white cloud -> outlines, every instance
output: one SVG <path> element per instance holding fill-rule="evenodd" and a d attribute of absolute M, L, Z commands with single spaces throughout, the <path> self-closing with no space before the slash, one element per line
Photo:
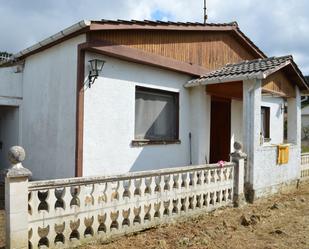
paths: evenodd
<path fill-rule="evenodd" d="M 18 0 L 0 0 L 0 15 L 2 20 L 0 24 L 0 50 L 15 52 L 24 48 L 70 25 L 83 19 L 151 19 L 157 11 L 161 14 L 160 19 L 175 21 L 203 21 L 203 0 L 115 0 L 111 1 L 103 0 Z M 208 4 L 208 22 L 226 22 L 237 21 L 244 32 L 269 56 L 293 54 L 296 61 L 305 74 L 309 74 L 309 28 L 309 17 L 307 13 L 309 8 L 309 0 L 271 0 L 261 0 L 257 1 L 247 0 L 207 0 Z"/>

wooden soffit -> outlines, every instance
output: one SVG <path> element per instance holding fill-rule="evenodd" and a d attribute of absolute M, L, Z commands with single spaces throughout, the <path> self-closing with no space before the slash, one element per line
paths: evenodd
<path fill-rule="evenodd" d="M 235 81 L 237 82 L 220 83 L 216 84 L 206 85 L 206 90 L 207 94 L 218 97 L 228 98 L 229 99 L 233 99 L 242 100 L 243 96 L 243 85 L 242 81 Z"/>

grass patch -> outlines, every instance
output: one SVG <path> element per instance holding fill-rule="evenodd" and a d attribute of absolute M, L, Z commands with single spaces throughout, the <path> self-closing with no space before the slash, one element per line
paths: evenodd
<path fill-rule="evenodd" d="M 301 147 L 301 152 L 304 153 L 308 153 L 309 151 L 309 146 L 303 145 Z"/>

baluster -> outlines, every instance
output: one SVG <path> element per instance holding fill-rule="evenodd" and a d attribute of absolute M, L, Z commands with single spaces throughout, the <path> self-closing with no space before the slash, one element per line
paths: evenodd
<path fill-rule="evenodd" d="M 223 182 L 224 180 L 224 169 L 226 168 L 220 168 L 220 181 Z"/>
<path fill-rule="evenodd" d="M 163 175 L 159 176 L 160 181 L 159 179 L 160 192 L 163 193 L 164 191 L 164 187 L 165 183 L 164 179 L 164 175 Z"/>
<path fill-rule="evenodd" d="M 213 170 L 210 170 L 211 177 L 211 181 L 212 183 L 216 183 L 216 179 L 215 172 L 217 170 L 211 169 Z"/>
<path fill-rule="evenodd" d="M 38 191 L 30 191 L 28 198 L 28 209 L 30 213 L 29 216 L 29 220 L 35 220 L 39 218 L 39 214 L 38 207 L 40 203 L 40 201 L 38 197 Z"/>
<path fill-rule="evenodd" d="M 205 171 L 203 170 L 201 170 L 200 174 L 200 178 L 201 186 L 204 186 L 205 184 L 205 179 L 206 179 L 205 175 Z"/>
<path fill-rule="evenodd" d="M 106 194 L 105 196 L 106 183 L 97 183 L 95 184 L 94 185 L 94 189 L 93 193 L 94 203 L 101 208 L 103 207 L 106 202 Z"/>
<path fill-rule="evenodd" d="M 227 167 L 226 169 L 225 167 L 226 173 L 226 180 L 229 180 L 230 178 L 230 173 L 231 173 L 229 169 L 229 167 Z"/>
<path fill-rule="evenodd" d="M 86 207 L 89 200 L 87 197 L 87 190 L 85 185 L 80 185 L 79 188 L 79 193 L 80 209 L 81 211 L 85 210 L 85 206 Z"/>
<path fill-rule="evenodd" d="M 175 192 L 178 192 L 179 188 L 180 190 L 181 182 L 181 174 L 175 174 L 173 177 L 173 188 Z"/>
<path fill-rule="evenodd" d="M 107 203 L 111 203 L 112 201 L 111 197 L 112 195 L 112 189 L 111 182 L 106 182 L 105 190 L 104 194 L 105 193 L 106 200 L 104 201 Z"/>
<path fill-rule="evenodd" d="M 141 183 L 141 178 L 137 179 L 132 179 L 132 183 L 135 183 L 133 184 L 135 188 L 134 189 L 134 196 L 141 196 L 141 187 L 140 189 Z"/>
<path fill-rule="evenodd" d="M 161 201 L 159 207 L 159 211 L 160 217 L 161 219 L 164 215 L 164 211 L 165 207 L 164 208 L 164 203 L 165 202 Z"/>
<path fill-rule="evenodd" d="M 153 195 L 155 192 L 156 184 L 154 175 L 153 177 L 152 175 L 149 186 L 150 190 L 150 193 Z"/>
<path fill-rule="evenodd" d="M 160 218 L 162 214 L 160 212 L 160 207 L 161 203 L 159 202 L 155 203 L 154 202 L 153 208 L 154 206 L 154 216 L 152 216 L 156 219 L 159 219 Z"/>
<path fill-rule="evenodd" d="M 143 205 L 144 207 L 144 214 L 143 217 L 142 215 L 143 219 L 144 224 L 151 221 L 151 217 L 150 212 L 151 208 L 151 204 L 147 204 L 149 205 Z"/>
<path fill-rule="evenodd" d="M 151 222 L 153 219 L 154 221 L 155 211 L 155 206 L 153 201 L 152 200 L 149 212 Z"/>
<path fill-rule="evenodd" d="M 134 190 L 135 190 L 134 179 L 129 179 L 128 184 L 129 184 L 128 189 L 128 196 L 129 194 L 128 198 L 131 199 L 135 199 Z M 131 213 L 133 212 L 131 209 Z M 132 223 L 133 225 L 133 221 L 132 219 Z"/>
<path fill-rule="evenodd" d="M 189 189 L 190 178 L 190 174 L 187 172 L 185 173 L 184 184 L 186 189 Z"/>
<path fill-rule="evenodd" d="M 215 206 L 217 203 L 217 191 L 214 191 L 213 198 L 213 202 Z"/>
<path fill-rule="evenodd" d="M 117 192 L 118 200 L 123 200 L 124 198 L 123 199 L 123 194 L 125 190 L 124 184 L 125 182 L 124 180 L 120 180 L 119 182 L 118 180 L 117 187 L 118 185 Z"/>
<path fill-rule="evenodd" d="M 146 184 L 146 178 L 145 177 L 141 177 L 140 180 L 140 190 L 141 196 L 145 196 Z"/>
<path fill-rule="evenodd" d="M 47 198 L 45 199 L 48 206 L 48 212 L 51 217 L 55 217 L 56 215 L 56 210 L 55 205 L 57 201 L 55 189 L 49 189 L 48 191 Z M 60 215 L 63 209 L 58 209 L 57 207 L 57 214 L 58 216 L 60 211 Z"/>
<path fill-rule="evenodd" d="M 168 184 L 167 182 L 168 186 L 168 190 L 171 191 L 173 190 L 173 182 L 174 184 L 173 174 L 170 174 L 168 180 Z"/>
<path fill-rule="evenodd" d="M 197 171 L 193 171 L 192 174 L 192 188 L 195 189 L 197 184 L 198 177 L 197 176 Z"/>
<path fill-rule="evenodd" d="M 30 224 L 28 232 L 29 243 L 30 242 L 32 246 L 32 248 L 36 248 L 39 243 L 40 237 L 38 233 L 38 229 L 37 225 L 31 224 L 30 222 L 29 226 Z"/>
<path fill-rule="evenodd" d="M 108 182 L 107 181 L 105 190 L 106 200 L 106 206 L 108 206 L 112 205 L 113 202 L 112 197 L 113 191 L 112 186 L 112 182 Z M 106 229 L 106 233 L 110 233 L 111 231 L 110 227 L 111 227 L 112 220 L 111 219 L 111 208 L 107 208 L 103 211 L 106 213 L 105 223 Z"/>

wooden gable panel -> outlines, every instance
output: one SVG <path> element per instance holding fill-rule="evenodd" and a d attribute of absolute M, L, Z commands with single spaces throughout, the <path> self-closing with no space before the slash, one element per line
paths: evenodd
<path fill-rule="evenodd" d="M 265 79 L 262 84 L 262 91 L 267 93 L 276 94 L 285 97 L 295 97 L 295 90 L 293 85 L 282 71 L 275 72 L 277 73 L 272 74 Z"/>
<path fill-rule="evenodd" d="M 229 63 L 236 63 L 245 60 L 249 60 L 257 58 L 236 40 L 232 33 L 226 32 L 215 32 L 187 31 L 183 32 L 175 31 L 163 31 L 157 30 L 153 31 L 123 30 L 113 30 L 109 31 L 101 31 L 91 32 L 89 36 L 89 42 L 104 41 L 109 41 L 115 44 L 119 44 L 143 50 L 147 52 L 153 53 L 185 62 L 199 65 L 211 70 L 216 69 Z"/>

